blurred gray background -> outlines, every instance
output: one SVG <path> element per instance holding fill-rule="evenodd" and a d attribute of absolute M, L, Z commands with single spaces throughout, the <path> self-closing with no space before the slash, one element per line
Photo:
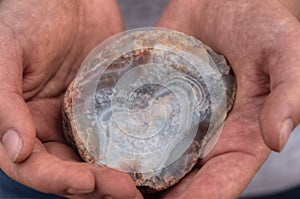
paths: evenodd
<path fill-rule="evenodd" d="M 166 6 L 169 1 L 170 0 L 117 0 L 124 20 L 125 25 L 127 30 L 130 29 L 141 27 L 152 27 L 154 26 L 161 15 Z"/>

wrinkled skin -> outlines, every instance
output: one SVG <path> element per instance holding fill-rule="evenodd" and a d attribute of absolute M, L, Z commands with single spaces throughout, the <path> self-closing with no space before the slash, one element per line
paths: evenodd
<path fill-rule="evenodd" d="M 79 158 L 69 146 L 65 144 L 61 127 L 61 107 L 64 93 L 68 85 L 75 75 L 83 59 L 92 48 L 100 42 L 113 34 L 123 31 L 123 24 L 115 1 L 98 0 L 90 1 L 68 1 L 56 0 L 48 1 L 30 0 L 26 1 L 10 0 L 5 0 L 0 2 L 0 44 L 1 48 L 0 67 L 1 92 L 0 99 L 0 135 L 3 145 L 0 145 L 0 165 L 2 170 L 13 179 L 37 190 L 48 193 L 52 193 L 73 198 L 83 195 L 88 198 L 101 197 L 108 195 L 117 198 L 134 198 L 137 193 L 135 186 L 128 175 L 114 170 L 101 168 L 85 163 L 81 163 Z M 18 133 L 22 142 L 14 141 L 12 136 L 2 136 L 8 129 Z M 12 150 L 10 151 L 4 148 L 5 139 Z"/>
<path fill-rule="evenodd" d="M 218 52 L 224 54 L 232 66 L 237 79 L 237 93 L 234 106 L 226 121 L 221 137 L 212 152 L 203 160 L 199 164 L 200 170 L 196 168 L 188 177 L 170 191 L 165 193 L 163 198 L 236 198 L 243 190 L 270 153 L 270 149 L 280 152 L 284 146 L 293 127 L 299 123 L 300 115 L 300 93 L 299 89 L 300 81 L 300 24 L 296 17 L 300 16 L 298 10 L 291 9 L 292 13 L 284 7 L 295 8 L 292 1 L 281 3 L 277 1 L 269 0 L 262 1 L 258 0 L 250 1 L 243 0 L 235 1 L 206 1 L 200 6 L 198 1 L 190 1 L 186 6 L 182 6 L 185 2 L 178 0 L 173 0 L 169 5 L 157 25 L 174 29 L 193 35 L 209 45 Z M 185 9 L 192 9 L 191 14 L 186 19 L 177 17 L 186 11 Z M 286 126 L 282 125 L 284 121 L 288 121 Z M 190 24 L 197 24 L 197 27 Z"/>
<path fill-rule="evenodd" d="M 80 162 L 79 158 L 70 147 L 65 144 L 61 131 L 60 114 L 63 94 L 69 82 L 73 79 L 80 64 L 87 53 L 99 42 L 113 34 L 123 30 L 122 21 L 114 1 L 99 0 L 89 1 L 46 1 L 30 0 L 26 1 L 4 0 L 0 2 L 0 45 L 0 78 L 1 82 L 0 87 L 0 135 L 1 139 L 0 152 L 0 166 L 5 173 L 17 181 L 40 191 L 75 198 L 101 198 L 107 194 L 115 198 L 142 198 L 128 175 L 111 169 L 101 168 Z M 300 32 L 299 21 L 293 16 L 298 14 L 293 1 L 280 1 L 268 0 L 239 1 L 217 0 L 172 0 L 157 25 L 173 29 L 193 35 L 227 57 L 232 66 L 237 78 L 237 95 L 233 109 L 227 119 L 220 140 L 209 156 L 199 162 L 199 166 L 177 185 L 160 196 L 164 198 L 234 198 L 238 196 L 268 156 L 271 149 L 280 151 L 286 142 L 292 128 L 299 122 L 300 98 L 299 90 L 300 78 L 299 66 L 300 52 Z M 16 135 L 15 131 L 22 141 L 15 141 L 11 135 Z M 288 125 L 282 128 L 282 122 L 289 118 Z"/>

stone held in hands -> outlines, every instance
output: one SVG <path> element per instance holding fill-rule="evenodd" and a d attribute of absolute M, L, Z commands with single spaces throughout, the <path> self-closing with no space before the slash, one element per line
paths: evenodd
<path fill-rule="evenodd" d="M 218 54 L 198 40 L 182 33 L 165 29 L 153 28 L 145 28 L 128 31 L 114 36 L 99 44 L 88 56 L 83 63 L 75 79 L 70 85 L 64 98 L 63 119 L 64 131 L 68 142 L 76 148 L 84 161 L 95 164 L 120 170 L 128 173 L 132 178 L 137 186 L 153 191 L 161 191 L 175 184 L 181 179 L 192 169 L 199 159 L 204 157 L 212 148 L 216 142 L 227 114 L 233 103 L 235 92 L 235 79 L 224 57 Z"/>

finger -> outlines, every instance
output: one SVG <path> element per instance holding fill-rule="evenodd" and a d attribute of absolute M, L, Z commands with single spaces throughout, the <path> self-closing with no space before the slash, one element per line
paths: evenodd
<path fill-rule="evenodd" d="M 264 144 L 263 140 L 260 134 L 258 125 L 253 124 L 246 120 L 244 121 L 240 119 L 242 117 L 238 114 L 231 114 L 230 118 L 227 119 L 222 133 L 217 144 L 211 153 L 203 161 L 204 164 L 196 175 L 191 177 L 189 185 L 184 185 L 187 189 L 177 198 L 237 198 L 266 159 L 270 151 Z"/>
<path fill-rule="evenodd" d="M 143 197 L 137 189 L 136 189 L 134 184 L 131 178 L 125 173 L 110 169 L 105 168 L 101 168 L 97 166 L 86 164 L 93 174 L 96 180 L 96 185 L 95 190 L 90 196 L 97 198 L 101 195 L 109 196 L 113 198 L 131 198 L 138 199 Z M 74 161 L 79 161 L 77 154 L 68 146 L 61 143 L 51 142 L 45 144 L 48 151 L 52 154 L 54 154 L 59 157 L 63 160 Z M 119 191 L 121 187 L 122 191 Z M 82 195 L 78 197 L 83 197 Z"/>
<path fill-rule="evenodd" d="M 35 128 L 31 118 L 31 116 L 25 102 L 22 97 L 22 56 L 21 51 L 17 43 L 13 39 L 5 37 L 5 28 L 1 28 L 4 32 L 0 37 L 0 82 L 1 80 L 0 89 L 0 136 L 2 149 L 6 152 L 2 155 L 10 157 L 10 161 L 20 162 L 27 158 L 31 151 L 33 146 L 35 134 Z M 0 166 L 3 162 L 2 156 L 0 160 Z"/>
<path fill-rule="evenodd" d="M 104 197 L 104 196 L 113 198 L 122 199 L 142 199 L 141 193 L 138 191 L 133 181 L 128 174 L 127 174 L 123 172 L 107 168 L 104 168 L 96 167 L 93 165 L 89 165 L 91 170 L 93 173 L 95 177 L 97 183 L 96 184 L 96 190 L 93 194 L 94 197 L 97 198 L 100 196 Z"/>
<path fill-rule="evenodd" d="M 48 143 L 44 143 L 44 145 L 49 153 L 61 159 L 62 160 L 69 161 L 78 162 L 82 161 L 77 152 L 69 146 L 63 143 L 57 142 L 46 142 Z"/>
<path fill-rule="evenodd" d="M 52 155 L 47 152 L 47 151 L 39 141 L 34 146 L 33 152 L 24 162 L 17 164 L 13 164 L 9 162 L 2 164 L 2 170 L 6 173 L 13 179 L 20 183 L 42 192 L 55 194 L 62 195 L 71 194 L 76 191 L 80 193 L 82 192 L 87 193 L 92 192 L 94 189 L 95 183 L 93 175 L 86 169 L 82 168 L 76 164 L 69 162 L 63 161 Z"/>
<path fill-rule="evenodd" d="M 181 180 L 178 184 L 173 187 L 169 188 L 163 195 L 161 198 L 164 199 L 172 199 L 176 198 L 186 191 L 189 186 L 192 182 L 194 178 L 197 174 L 199 172 L 199 168 L 195 167 L 190 173 Z M 152 197 L 155 198 L 157 197 Z"/>
<path fill-rule="evenodd" d="M 280 152 L 285 145 L 292 131 L 299 122 L 300 120 L 300 92 L 299 88 L 300 84 L 300 65 L 299 67 L 300 59 L 300 40 L 298 40 L 297 46 L 289 47 L 289 49 L 282 49 L 281 54 L 275 54 L 276 58 L 269 60 L 268 67 L 270 78 L 271 91 L 265 102 L 261 113 L 260 122 L 262 131 L 266 144 L 272 149 Z"/>
<path fill-rule="evenodd" d="M 8 162 L 1 167 L 7 174 L 15 180 L 25 185 L 42 192 L 55 194 L 63 196 L 80 196 L 79 198 L 87 197 L 88 198 L 101 198 L 107 195 L 117 198 L 134 198 L 136 194 L 136 189 L 131 179 L 125 174 L 111 169 L 98 167 L 98 166 L 85 163 L 77 162 L 64 161 L 53 155 L 49 154 L 45 147 L 39 142 L 34 145 L 34 149 L 30 157 L 20 164 L 13 164 Z M 73 154 L 69 154 L 70 151 L 61 150 L 62 154 L 68 156 L 64 159 L 70 159 Z M 55 146 L 60 148 L 61 144 Z"/>
<path fill-rule="evenodd" d="M 192 182 L 185 191 L 180 197 L 181 198 L 237 198 L 246 186 L 256 171 L 258 166 L 254 158 L 246 154 L 238 153 L 228 153 L 221 156 L 215 158 L 210 161 L 202 167 L 194 178 Z M 254 162 L 256 165 L 253 167 Z"/>
<path fill-rule="evenodd" d="M 52 98 L 38 99 L 34 99 L 28 102 L 27 103 L 28 106 L 33 118 L 34 123 L 36 127 L 36 131 L 37 136 L 43 143 L 47 142 L 54 141 L 64 142 L 64 137 L 62 131 L 62 121 L 61 112 L 63 101 L 63 95 L 60 95 L 60 96 Z"/>
<path fill-rule="evenodd" d="M 93 197 L 97 198 L 101 195 L 109 196 L 113 198 L 132 198 L 137 199 L 142 197 L 138 190 L 136 189 L 134 184 L 131 178 L 125 173 L 110 169 L 105 168 L 101 168 L 94 165 L 87 165 L 87 166 L 91 171 L 95 177 L 96 181 L 96 185 L 95 190 L 89 197 L 95 196 Z M 60 143 L 51 142 L 46 144 L 46 148 L 51 154 L 55 154 L 61 159 L 71 161 L 79 161 L 77 154 L 68 146 L 64 144 Z M 123 189 L 120 193 L 120 186 Z M 84 196 L 80 194 L 79 198 Z"/>

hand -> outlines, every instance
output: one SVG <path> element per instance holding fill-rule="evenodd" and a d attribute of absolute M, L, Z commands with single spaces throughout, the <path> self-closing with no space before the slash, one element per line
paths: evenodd
<path fill-rule="evenodd" d="M 111 169 L 103 168 L 79 162 L 79 158 L 73 150 L 65 144 L 61 127 L 61 107 L 63 96 L 67 86 L 74 77 L 82 61 L 89 51 L 98 43 L 111 35 L 123 30 L 123 24 L 115 1 L 98 0 L 84 1 L 63 1 L 59 0 L 47 1 L 30 0 L 26 1 L 10 0 L 2 0 L 0 6 L 0 78 L 1 82 L 0 87 L 0 166 L 5 173 L 16 181 L 40 191 L 70 197 L 91 198 L 109 195 L 115 198 L 135 198 L 137 191 L 132 181 L 128 175 Z"/>
<path fill-rule="evenodd" d="M 182 0 L 172 0 L 168 6 L 158 23 L 158 26 L 178 30 L 194 36 L 198 38 L 220 53 L 225 55 L 232 66 L 237 80 L 237 92 L 234 106 L 225 123 L 221 137 L 212 152 L 204 159 L 199 162 L 199 166 L 179 184 L 164 194 L 163 198 L 212 198 L 236 198 L 243 190 L 270 153 L 270 149 L 277 151 L 282 150 L 293 128 L 300 122 L 300 93 L 299 89 L 300 81 L 300 23 L 292 14 L 300 13 L 296 10 L 289 12 L 286 8 L 291 4 L 282 4 L 278 1 L 268 0 L 263 1 L 257 0 L 250 1 L 242 0 L 237 1 L 197 0 L 186 1 Z"/>

